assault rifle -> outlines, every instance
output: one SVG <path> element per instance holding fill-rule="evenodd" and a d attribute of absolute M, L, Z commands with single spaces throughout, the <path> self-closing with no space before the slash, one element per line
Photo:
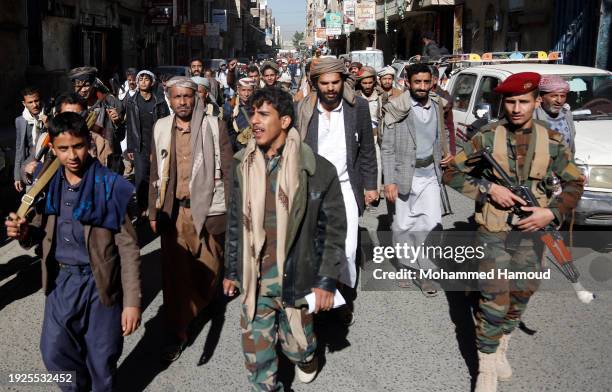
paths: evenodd
<path fill-rule="evenodd" d="M 565 244 L 562 236 L 551 222 L 547 226 L 540 230 L 539 238 L 550 252 L 554 258 L 547 257 L 562 273 L 569 281 L 575 284 L 577 283 L 580 275 L 573 262 L 573 259 L 570 251 Z M 512 180 L 502 167 L 491 154 L 491 149 L 486 147 L 469 158 L 470 161 L 483 157 L 500 176 L 503 185 L 525 201 L 527 207 L 540 207 L 539 203 L 530 188 L 522 185 L 514 185 Z M 513 214 L 522 219 L 528 217 L 531 213 L 522 209 L 520 204 L 515 204 L 512 208 Z M 508 249 L 512 249 L 517 247 L 518 243 L 511 241 L 506 243 Z M 513 236 L 510 234 L 509 238 L 513 238 L 520 242 L 521 236 Z"/>

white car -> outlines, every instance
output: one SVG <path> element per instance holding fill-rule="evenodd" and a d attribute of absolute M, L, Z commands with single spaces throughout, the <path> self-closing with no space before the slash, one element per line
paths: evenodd
<path fill-rule="evenodd" d="M 570 89 L 567 102 L 573 111 L 576 131 L 575 146 L 575 160 L 587 178 L 585 191 L 576 210 L 576 224 L 593 225 L 612 225 L 612 72 L 589 67 L 555 64 L 524 63 L 484 65 L 466 68 L 452 77 L 447 88 L 453 98 L 453 115 L 457 136 L 468 133 L 466 128 L 477 119 L 476 110 L 490 105 L 490 116 L 493 120 L 501 116 L 501 96 L 493 91 L 496 86 L 512 74 L 523 72 L 537 72 L 544 75 L 558 75 L 569 81 Z"/>

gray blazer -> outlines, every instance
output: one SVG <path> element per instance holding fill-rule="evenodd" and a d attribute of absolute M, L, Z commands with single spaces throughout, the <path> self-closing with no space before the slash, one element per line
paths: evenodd
<path fill-rule="evenodd" d="M 28 142 L 27 138 L 28 134 L 28 127 L 30 127 L 27 122 L 23 117 L 24 116 L 20 116 L 15 119 L 16 139 L 15 156 L 14 177 L 14 181 L 22 181 L 21 169 L 24 163 L 30 154 L 30 150 L 28 147 Z"/>
<path fill-rule="evenodd" d="M 397 184 L 399 194 L 405 195 L 410 193 L 415 168 L 416 154 L 417 149 L 416 130 L 409 124 L 413 124 L 412 117 L 414 113 L 411 109 L 406 116 L 398 122 L 391 124 L 384 123 L 383 136 L 381 148 L 381 156 L 383 171 L 383 180 L 385 185 L 392 184 Z M 441 132 L 446 132 L 444 124 L 438 121 L 437 132 L 434 149 L 434 166 L 439 183 L 441 184 L 441 175 L 440 164 L 443 152 L 440 140 Z M 436 100 L 432 104 L 432 109 L 436 111 L 433 115 L 438 119 L 438 105 Z"/>
<path fill-rule="evenodd" d="M 364 211 L 365 207 L 364 190 L 377 190 L 377 165 L 375 147 L 368 102 L 360 97 L 356 97 L 356 105 L 350 105 L 345 99 L 343 103 L 344 123 L 347 151 L 347 163 L 349 179 L 353 190 L 360 213 Z M 314 152 L 318 154 L 318 122 L 319 116 L 316 106 L 308 126 L 308 131 L 304 140 Z"/>

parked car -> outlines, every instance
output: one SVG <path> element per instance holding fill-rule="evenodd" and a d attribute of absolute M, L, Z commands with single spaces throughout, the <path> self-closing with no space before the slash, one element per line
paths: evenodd
<path fill-rule="evenodd" d="M 156 67 L 154 71 L 156 75 L 160 75 L 165 74 L 175 76 L 190 76 L 190 68 L 186 66 L 174 66 L 171 65 L 167 66 L 160 66 Z"/>
<path fill-rule="evenodd" d="M 358 50 L 350 52 L 350 57 L 353 62 L 359 62 L 365 66 L 369 66 L 374 68 L 377 72 L 381 70 L 384 66 L 384 60 L 383 53 L 381 50 L 370 48 L 365 49 L 367 50 Z"/>
<path fill-rule="evenodd" d="M 559 75 L 569 82 L 570 88 L 567 102 L 573 111 L 576 131 L 575 146 L 575 160 L 587 179 L 584 194 L 576 210 L 575 218 L 577 224 L 594 225 L 612 225 L 612 147 L 612 73 L 608 71 L 589 67 L 555 64 L 522 63 L 518 64 L 503 64 L 483 65 L 464 69 L 453 76 L 449 82 L 448 90 L 453 97 L 453 115 L 457 136 L 465 135 L 468 126 L 477 120 L 476 112 L 489 107 L 488 117 L 495 120 L 502 115 L 502 100 L 500 95 L 494 92 L 495 87 L 512 74 L 523 72 L 537 72 L 544 75 Z"/>

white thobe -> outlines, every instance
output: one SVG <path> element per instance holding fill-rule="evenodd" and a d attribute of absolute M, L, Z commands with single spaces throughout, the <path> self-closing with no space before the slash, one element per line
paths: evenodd
<path fill-rule="evenodd" d="M 356 260 L 358 229 L 359 211 L 353 190 L 349 180 L 347 160 L 347 151 L 344 121 L 343 105 L 341 101 L 339 106 L 331 112 L 327 112 L 319 103 L 317 107 L 319 116 L 318 141 L 318 154 L 325 158 L 333 164 L 337 171 L 346 211 L 347 227 L 347 232 L 345 246 L 346 260 L 341 266 L 339 281 L 349 287 L 355 287 L 357 277 L 355 260 Z"/>

